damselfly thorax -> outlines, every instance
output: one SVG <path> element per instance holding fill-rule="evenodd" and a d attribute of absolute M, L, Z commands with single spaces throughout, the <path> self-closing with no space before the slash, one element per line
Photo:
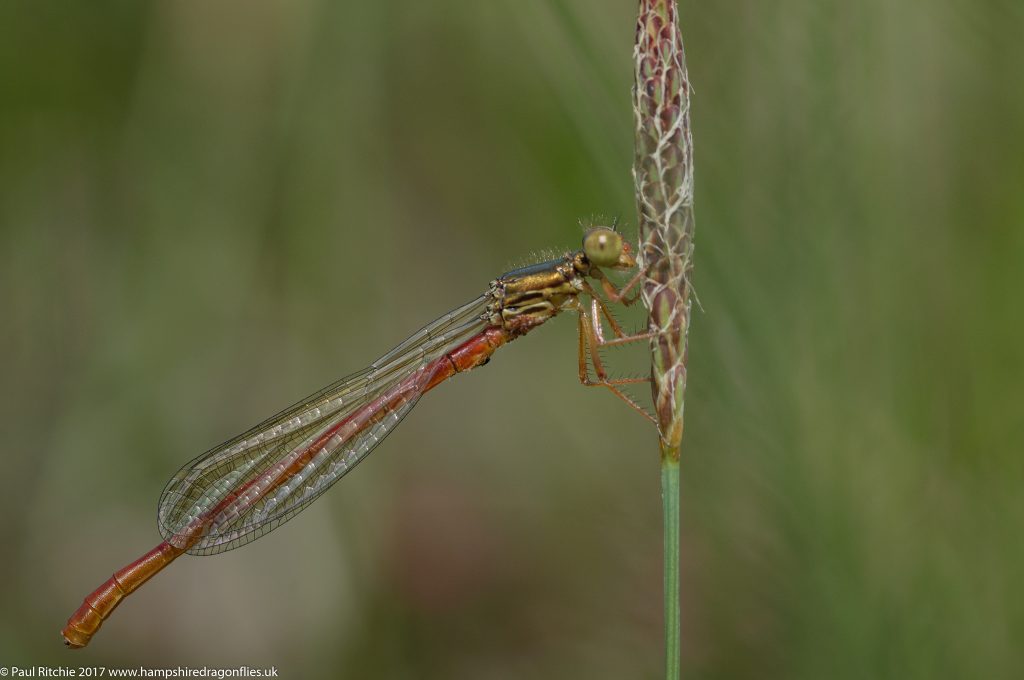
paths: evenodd
<path fill-rule="evenodd" d="M 580 294 L 594 292 L 585 279 L 599 273 L 598 265 L 593 260 L 599 260 L 606 267 L 614 269 L 631 269 L 637 266 L 629 245 L 615 232 L 602 227 L 589 231 L 584 240 L 584 248 L 555 259 L 512 270 L 500 276 L 491 283 L 489 294 L 493 297 L 489 320 L 492 325 L 504 328 L 516 337 L 525 333 L 565 310 L 580 310 Z"/>

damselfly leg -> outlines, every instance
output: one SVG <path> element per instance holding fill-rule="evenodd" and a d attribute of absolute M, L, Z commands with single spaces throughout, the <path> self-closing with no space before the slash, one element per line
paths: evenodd
<path fill-rule="evenodd" d="M 583 386 L 606 388 L 652 423 L 657 423 L 652 415 L 622 389 L 623 385 L 650 383 L 651 377 L 634 377 L 610 378 L 600 353 L 602 349 L 648 340 L 652 337 L 651 331 L 627 334 L 615 318 L 607 304 L 589 284 L 585 282 L 583 290 L 591 297 L 590 312 L 580 300 L 576 301 L 578 328 L 578 345 L 579 379 Z M 642 271 L 621 289 L 617 289 L 602 273 L 595 275 L 602 283 L 602 287 L 610 299 L 626 306 L 633 304 L 638 297 L 627 298 L 628 289 L 641 280 Z M 609 339 L 605 338 L 602 317 L 607 321 L 616 337 Z M 596 380 L 590 377 L 590 364 L 593 364 Z"/>

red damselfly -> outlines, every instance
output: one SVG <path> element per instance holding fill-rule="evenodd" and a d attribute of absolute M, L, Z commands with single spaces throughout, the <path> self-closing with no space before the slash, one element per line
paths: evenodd
<path fill-rule="evenodd" d="M 525 334 L 567 309 L 578 313 L 580 381 L 585 385 L 606 387 L 650 419 L 649 415 L 620 388 L 623 384 L 645 382 L 647 378 L 609 379 L 599 354 L 601 348 L 649 338 L 648 333 L 627 335 L 609 312 L 608 302 L 630 304 L 637 299 L 627 295 L 641 279 L 639 272 L 619 289 L 602 270 L 636 270 L 634 251 L 614 228 L 596 227 L 586 231 L 581 249 L 552 260 L 510 271 L 495 279 L 484 294 L 429 324 L 363 370 L 343 378 L 240 435 L 204 453 L 181 468 L 165 487 L 159 502 L 158 522 L 163 541 L 147 554 L 118 571 L 83 601 L 62 632 L 67 647 L 84 647 L 120 602 L 181 554 L 210 555 L 248 544 L 294 517 L 367 456 L 410 411 L 421 396 L 451 377 L 485 364 L 499 347 Z M 605 320 L 616 337 L 605 339 Z M 600 296 L 591 281 L 598 283 L 607 301 Z M 589 376 L 591 364 L 597 377 Z"/>

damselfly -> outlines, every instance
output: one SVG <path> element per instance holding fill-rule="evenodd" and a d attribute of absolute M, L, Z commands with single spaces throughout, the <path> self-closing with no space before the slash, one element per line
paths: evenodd
<path fill-rule="evenodd" d="M 338 381 L 236 437 L 204 453 L 181 468 L 164 489 L 159 502 L 158 521 L 163 543 L 119 571 L 88 596 L 61 632 L 68 647 L 85 647 L 104 621 L 126 596 L 182 554 L 207 555 L 227 551 L 255 540 L 295 516 L 368 455 L 409 412 L 422 395 L 454 375 L 484 365 L 498 348 L 532 330 L 565 310 L 578 312 L 580 382 L 586 385 L 606 387 L 650 419 L 649 415 L 620 388 L 627 383 L 646 382 L 648 378 L 609 378 L 600 357 L 600 348 L 649 338 L 647 334 L 626 335 L 590 281 L 596 282 L 610 302 L 630 304 L 637 299 L 627 294 L 641 279 L 639 272 L 619 289 L 602 270 L 629 270 L 638 268 L 632 249 L 614 228 L 594 227 L 585 234 L 581 249 L 553 260 L 511 271 L 495 279 L 484 294 L 429 324 L 363 370 Z M 603 328 L 606 320 L 616 337 L 606 339 Z M 597 378 L 589 377 L 591 363 Z"/>

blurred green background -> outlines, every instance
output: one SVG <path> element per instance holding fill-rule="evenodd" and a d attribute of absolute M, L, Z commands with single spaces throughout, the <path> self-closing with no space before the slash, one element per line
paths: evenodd
<path fill-rule="evenodd" d="M 126 602 L 84 652 L 65 652 L 57 633 L 83 596 L 116 569 L 158 543 L 154 506 L 165 481 L 187 459 L 340 376 L 360 368 L 424 323 L 481 292 L 492 277 L 542 250 L 576 247 L 581 216 L 620 214 L 633 234 L 631 60 L 635 6 L 631 0 L 321 2 L 5 2 L 0 5 L 0 264 L 4 492 L 0 500 L 0 664 L 277 666 L 284 678 L 656 678 L 662 671 L 661 537 L 657 449 L 653 430 L 607 394 L 577 385 L 574 321 L 561 318 L 429 396 L 361 469 L 293 522 L 244 549 L 209 558 L 183 558 Z M 696 285 L 705 311 L 694 316 L 683 470 L 683 654 L 687 678 L 1012 678 L 1024 674 L 1023 400 L 1024 282 L 1024 10 L 1018 1 L 748 2 L 682 5 L 694 100 L 697 195 Z"/>

